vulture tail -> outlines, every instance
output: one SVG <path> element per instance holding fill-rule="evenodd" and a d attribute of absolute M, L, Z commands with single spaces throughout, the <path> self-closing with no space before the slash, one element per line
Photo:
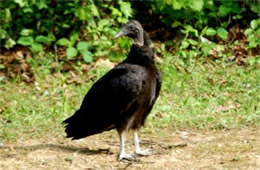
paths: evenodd
<path fill-rule="evenodd" d="M 75 114 L 70 117 L 62 122 L 65 126 L 66 137 L 68 138 L 77 139 L 83 138 L 89 136 L 100 133 L 104 131 L 110 130 L 114 128 L 114 125 L 105 121 L 100 120 L 100 118 L 97 118 L 89 117 L 89 119 L 84 118 L 83 115 L 80 110 L 79 110 L 75 112 Z"/>

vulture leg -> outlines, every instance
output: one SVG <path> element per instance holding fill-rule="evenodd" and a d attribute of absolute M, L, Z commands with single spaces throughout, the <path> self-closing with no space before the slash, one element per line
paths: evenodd
<path fill-rule="evenodd" d="M 120 152 L 119 156 L 118 161 L 121 161 L 125 159 L 125 160 L 132 161 L 138 161 L 138 159 L 133 155 L 126 154 L 124 144 L 125 140 L 124 142 L 124 132 L 120 132 L 122 133 L 119 133 L 120 139 Z"/>
<path fill-rule="evenodd" d="M 139 144 L 139 142 L 138 133 L 136 129 L 134 132 L 134 142 L 135 150 L 135 154 L 142 156 L 147 156 L 152 154 L 152 150 L 151 149 L 141 150 Z"/>

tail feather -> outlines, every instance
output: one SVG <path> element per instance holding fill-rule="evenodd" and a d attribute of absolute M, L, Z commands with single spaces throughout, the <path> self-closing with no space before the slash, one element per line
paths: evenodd
<path fill-rule="evenodd" d="M 110 130 L 114 128 L 114 124 L 113 124 L 108 121 L 102 121 L 102 118 L 88 117 L 88 118 L 84 116 L 84 114 L 79 110 L 75 112 L 76 113 L 62 122 L 64 125 L 65 123 L 65 131 L 67 135 L 66 136 L 67 138 L 78 139 L 93 135 L 105 131 Z"/>

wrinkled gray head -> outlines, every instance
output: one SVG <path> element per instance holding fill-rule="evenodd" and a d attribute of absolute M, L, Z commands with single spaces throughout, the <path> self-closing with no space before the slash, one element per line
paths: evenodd
<path fill-rule="evenodd" d="M 130 21 L 124 25 L 120 32 L 115 35 L 114 38 L 117 38 L 123 36 L 127 36 L 133 39 L 134 44 L 136 44 L 140 46 L 143 46 L 144 45 L 144 41 L 143 34 L 144 31 L 141 25 L 138 21 L 134 20 L 132 20 Z"/>

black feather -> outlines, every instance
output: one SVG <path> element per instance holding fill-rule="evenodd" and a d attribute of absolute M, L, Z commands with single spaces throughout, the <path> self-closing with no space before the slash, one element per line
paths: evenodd
<path fill-rule="evenodd" d="M 66 130 L 67 136 L 74 139 L 78 139 L 116 128 L 119 133 L 128 129 L 138 129 L 144 125 L 146 118 L 150 112 L 159 94 L 161 83 L 161 73 L 155 68 L 153 51 L 149 46 L 150 41 L 147 34 L 144 31 L 143 35 L 143 45 L 134 44 L 132 47 L 128 56 L 124 61 L 111 70 L 96 82 L 87 93 L 81 105 L 80 109 L 75 112 L 75 114 L 64 121 Z M 131 33 L 126 32 L 124 35 L 132 37 L 136 36 Z M 136 38 L 136 41 L 142 42 L 140 39 L 140 41 Z"/>

